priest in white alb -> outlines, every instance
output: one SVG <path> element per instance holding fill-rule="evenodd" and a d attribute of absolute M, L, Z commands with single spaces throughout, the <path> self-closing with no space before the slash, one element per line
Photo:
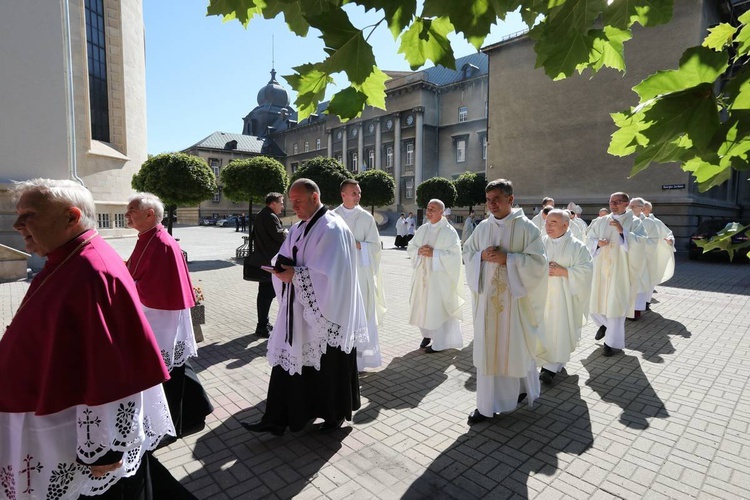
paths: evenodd
<path fill-rule="evenodd" d="M 292 227 L 268 271 L 273 273 L 273 282 L 279 302 L 279 312 L 268 342 L 268 361 L 272 367 L 264 415 L 259 422 L 240 422 L 244 427 L 253 432 L 266 432 L 281 436 L 288 427 L 294 433 L 319 417 L 325 421 L 320 428 L 321 433 L 335 432 L 361 406 L 355 344 L 367 341 L 367 323 L 357 278 L 356 243 L 352 234 L 342 219 L 327 209 L 320 201 L 320 189 L 313 181 L 303 178 L 295 181 L 289 189 L 288 197 L 300 221 Z"/>
<path fill-rule="evenodd" d="M 378 326 L 382 324 L 386 306 L 384 290 L 380 270 L 381 253 L 382 249 L 378 229 L 373 216 L 359 205 L 362 194 L 359 182 L 352 179 L 347 179 L 342 182 L 340 189 L 342 204 L 333 211 L 342 217 L 354 236 L 357 250 L 354 256 L 356 260 L 358 280 L 367 318 L 368 332 L 369 339 L 365 343 L 357 344 L 357 365 L 360 372 L 367 368 L 376 368 L 382 365 L 378 333 Z"/>
<path fill-rule="evenodd" d="M 581 329 L 585 322 L 588 313 L 592 272 L 592 258 L 586 246 L 581 240 L 574 237 L 570 228 L 573 224 L 567 215 L 567 211 L 553 210 L 547 216 L 545 229 L 546 233 L 542 238 L 549 263 L 548 286 L 544 320 L 543 351 L 539 356 L 543 363 L 539 379 L 544 383 L 550 384 L 556 374 L 563 369 L 571 354 L 576 348 L 580 339 Z"/>
<path fill-rule="evenodd" d="M 655 261 L 658 247 L 659 237 L 659 231 L 655 222 L 644 215 L 645 200 L 643 198 L 635 197 L 630 200 L 629 209 L 632 211 L 635 218 L 639 219 L 643 227 L 646 237 L 643 244 L 638 246 L 638 250 L 631 255 L 631 259 L 635 258 L 639 259 L 637 263 L 640 269 L 635 302 L 634 306 L 636 319 L 649 308 L 648 303 L 653 292 L 655 279 L 651 275 L 652 266 L 648 264 Z"/>
<path fill-rule="evenodd" d="M 460 324 L 462 317 L 461 308 L 464 302 L 462 292 L 464 284 L 460 242 L 457 232 L 443 216 L 445 207 L 441 200 L 433 199 L 427 204 L 426 217 L 428 222 L 419 227 L 407 248 L 413 270 L 410 300 L 410 311 L 409 324 L 419 327 L 423 338 L 420 348 L 427 348 L 425 352 L 432 353 L 447 349 L 464 347 Z"/>
<path fill-rule="evenodd" d="M 656 247 L 655 258 L 648 261 L 649 270 L 649 274 L 652 279 L 653 286 L 666 282 L 673 277 L 675 268 L 675 239 L 673 233 L 665 224 L 661 219 L 655 217 L 652 212 L 653 207 L 652 203 L 645 201 L 643 212 L 644 216 L 653 221 L 654 221 L 658 235 L 658 241 Z M 647 309 L 649 309 L 653 291 L 652 289 L 647 298 Z"/>
<path fill-rule="evenodd" d="M 474 335 L 473 359 L 477 372 L 477 408 L 469 415 L 468 424 L 474 424 L 492 417 L 497 413 L 512 411 L 526 396 L 530 407 L 541 391 L 535 358 L 541 350 L 548 267 L 540 231 L 525 215 L 521 208 L 513 208 L 513 187 L 511 181 L 499 179 L 489 183 L 486 188 L 487 207 L 491 215 L 477 226 L 464 247 L 463 253 L 468 283 L 473 297 Z"/>
<path fill-rule="evenodd" d="M 631 262 L 631 250 L 637 253 L 639 246 L 645 244 L 646 235 L 640 220 L 634 217 L 629 208 L 630 198 L 626 193 L 616 192 L 611 195 L 609 203 L 611 214 L 592 221 L 587 236 L 587 246 L 593 258 L 594 263 L 590 304 L 590 316 L 599 327 L 595 340 L 604 339 L 603 356 L 612 356 L 615 349 L 623 349 L 625 345 L 625 317 L 633 317 L 638 281 L 640 277 L 641 267 L 637 261 Z"/>
<path fill-rule="evenodd" d="M 555 202 L 553 198 L 549 197 L 544 197 L 541 204 L 539 211 L 531 220 L 540 231 L 540 234 L 544 229 L 544 225 L 546 214 L 543 217 L 543 209 L 546 207 L 554 207 Z"/>

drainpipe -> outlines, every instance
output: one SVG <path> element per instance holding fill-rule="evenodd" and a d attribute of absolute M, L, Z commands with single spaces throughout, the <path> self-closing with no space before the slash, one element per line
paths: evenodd
<path fill-rule="evenodd" d="M 72 47 L 70 12 L 70 0 L 63 0 L 63 13 L 64 19 L 63 26 L 67 76 L 67 98 L 69 138 L 70 142 L 69 147 L 69 160 L 70 178 L 85 187 L 84 181 L 78 176 L 77 167 L 76 132 L 73 70 Z"/>

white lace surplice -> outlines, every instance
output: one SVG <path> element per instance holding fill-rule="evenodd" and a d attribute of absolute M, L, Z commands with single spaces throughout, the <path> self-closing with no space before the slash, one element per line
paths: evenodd
<path fill-rule="evenodd" d="M 190 309 L 178 310 L 166 310 L 154 309 L 141 305 L 144 313 L 153 331 L 166 366 L 170 371 L 175 367 L 183 366 L 189 358 L 197 356 L 197 345 L 195 339 Z"/>
<path fill-rule="evenodd" d="M 37 416 L 32 413 L 0 413 L 0 494 L 1 498 L 30 499 L 43 498 L 53 500 L 74 499 L 81 495 L 95 495 L 103 493 L 120 479 L 134 474 L 145 452 L 154 449 L 164 436 L 175 434 L 162 386 L 160 384 L 147 390 L 111 403 L 92 407 L 80 405 L 49 415 Z M 123 451 L 122 466 L 100 478 L 93 478 L 88 467 L 77 462 L 92 463 L 111 451 Z"/>

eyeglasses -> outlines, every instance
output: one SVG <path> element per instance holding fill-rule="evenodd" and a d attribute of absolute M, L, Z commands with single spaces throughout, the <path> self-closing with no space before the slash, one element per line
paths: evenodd
<path fill-rule="evenodd" d="M 622 204 L 627 204 L 630 202 L 626 201 L 620 200 L 618 201 L 610 201 L 609 204 L 613 204 L 617 205 Z"/>

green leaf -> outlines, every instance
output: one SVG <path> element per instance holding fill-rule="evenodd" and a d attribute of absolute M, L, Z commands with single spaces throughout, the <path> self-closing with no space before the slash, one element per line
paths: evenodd
<path fill-rule="evenodd" d="M 386 96 L 385 91 L 385 82 L 391 78 L 377 67 L 373 67 L 373 70 L 370 76 L 360 85 L 353 85 L 355 89 L 367 96 L 366 104 L 381 109 L 386 109 L 385 104 L 385 100 Z"/>
<path fill-rule="evenodd" d="M 466 40 L 479 50 L 490 31 L 492 25 L 496 23 L 498 16 L 489 0 L 425 0 L 421 17 L 447 18 L 453 26 L 457 33 L 463 33 Z"/>
<path fill-rule="evenodd" d="M 731 178 L 732 170 L 705 161 L 698 156 L 685 162 L 682 166 L 683 170 L 690 173 L 694 176 L 700 191 L 704 192 L 711 188 L 719 185 Z"/>
<path fill-rule="evenodd" d="M 714 250 L 721 250 L 725 251 L 729 254 L 730 260 L 734 258 L 734 252 L 750 246 L 750 241 L 746 241 L 741 243 L 732 243 L 732 237 L 744 232 L 749 226 L 742 226 L 737 221 L 729 223 L 720 231 L 714 236 L 708 240 L 696 241 L 697 246 L 703 248 L 704 253 Z"/>
<path fill-rule="evenodd" d="M 593 30 L 589 33 L 593 36 L 593 43 L 591 53 L 590 63 L 594 72 L 596 72 L 604 66 L 621 71 L 625 71 L 624 48 L 624 42 L 631 38 L 631 34 L 629 30 L 621 30 L 610 26 L 606 26 L 603 30 Z"/>
<path fill-rule="evenodd" d="M 737 119 L 737 117 L 733 117 L 722 125 L 720 130 L 715 136 L 722 141 L 716 148 L 718 157 L 720 158 L 719 165 L 726 168 L 732 168 L 738 170 L 746 170 L 750 168 L 750 134 L 747 133 L 750 126 L 746 115 L 741 119 Z"/>
<path fill-rule="evenodd" d="M 643 122 L 643 112 L 633 114 L 629 112 L 624 112 L 620 113 L 613 113 L 610 115 L 618 128 L 618 130 L 613 133 L 607 153 L 617 156 L 626 156 L 635 153 L 639 147 L 645 147 L 648 143 L 648 139 L 640 132 L 649 126 Z"/>
<path fill-rule="evenodd" d="M 352 2 L 362 6 L 367 10 L 383 10 L 390 30 L 395 40 L 409 24 L 416 13 L 417 4 L 416 0 L 354 0 Z"/>
<path fill-rule="evenodd" d="M 328 106 L 327 111 L 330 114 L 335 114 L 344 122 L 361 115 L 368 96 L 351 86 L 334 94 Z"/>
<path fill-rule="evenodd" d="M 669 23 L 672 19 L 673 7 L 673 0 L 614 0 L 608 6 L 604 12 L 603 17 L 604 24 L 623 29 L 628 29 L 636 22 L 645 27 L 652 27 L 657 25 Z"/>
<path fill-rule="evenodd" d="M 737 51 L 737 57 L 740 57 L 746 55 L 750 52 L 750 24 L 745 24 L 736 36 L 734 41 L 738 44 Z"/>
<path fill-rule="evenodd" d="M 684 52 L 679 64 L 679 69 L 675 70 L 660 71 L 644 80 L 633 88 L 640 97 L 641 103 L 660 95 L 689 89 L 705 83 L 713 84 L 728 67 L 728 55 L 724 52 L 716 52 L 705 47 L 691 47 Z"/>
<path fill-rule="evenodd" d="M 709 33 L 703 41 L 702 46 L 712 49 L 719 52 L 732 43 L 732 40 L 737 30 L 737 28 L 726 23 L 722 23 L 714 27 L 708 29 Z"/>
<path fill-rule="evenodd" d="M 593 47 L 593 38 L 575 32 L 569 37 L 563 40 L 547 38 L 537 41 L 534 48 L 537 53 L 536 68 L 543 66 L 546 74 L 554 80 L 559 80 L 570 76 L 574 71 L 590 61 Z"/>
<path fill-rule="evenodd" d="M 256 5 L 253 0 L 210 0 L 206 14 L 208 16 L 215 15 L 223 17 L 223 22 L 227 22 L 236 19 L 246 28 L 250 21 L 254 16 L 262 13 L 262 8 Z"/>
<path fill-rule="evenodd" d="M 724 94 L 727 100 L 727 107 L 730 112 L 741 111 L 750 111 L 750 67 L 746 66 L 733 76 L 724 88 Z"/>
<path fill-rule="evenodd" d="M 428 59 L 437 65 L 442 65 L 447 68 L 455 69 L 455 59 L 447 34 L 453 31 L 453 25 L 445 18 L 430 19 L 416 18 L 409 29 L 401 37 L 401 43 L 398 52 L 404 55 L 412 70 L 416 70 L 425 64 Z"/>
<path fill-rule="evenodd" d="M 283 76 L 297 94 L 295 102 L 298 108 L 298 119 L 302 120 L 317 110 L 317 105 L 325 96 L 327 85 L 333 82 L 333 78 L 321 67 L 323 63 L 306 64 L 293 68 L 297 74 Z"/>

